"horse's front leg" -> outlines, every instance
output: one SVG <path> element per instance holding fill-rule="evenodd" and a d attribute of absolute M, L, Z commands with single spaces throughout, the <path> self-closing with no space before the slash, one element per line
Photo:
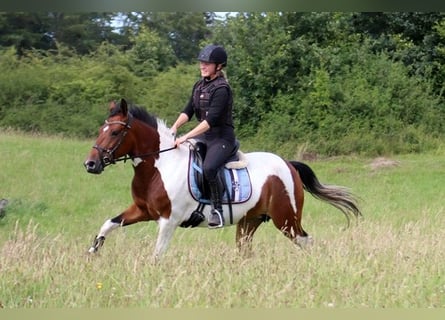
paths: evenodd
<path fill-rule="evenodd" d="M 111 219 L 106 220 L 100 229 L 99 233 L 96 236 L 91 247 L 89 248 L 88 253 L 94 253 L 98 251 L 100 247 L 102 247 L 106 237 L 111 231 L 121 226 L 125 226 L 141 221 L 148 221 L 148 216 L 134 204 L 122 213 L 115 217 Z"/>
<path fill-rule="evenodd" d="M 178 225 L 171 220 L 161 217 L 157 221 L 159 230 L 155 247 L 153 254 L 153 259 L 155 263 L 159 261 L 161 257 L 166 250 L 173 236 L 174 232 Z"/>
<path fill-rule="evenodd" d="M 91 247 L 89 248 L 88 252 L 91 253 L 96 253 L 100 247 L 102 247 L 105 240 L 106 235 L 113 230 L 117 228 L 121 225 L 119 221 L 121 216 L 122 215 L 118 215 L 118 216 L 112 219 L 109 219 L 105 221 L 105 222 L 100 229 L 99 233 L 96 236 Z"/>

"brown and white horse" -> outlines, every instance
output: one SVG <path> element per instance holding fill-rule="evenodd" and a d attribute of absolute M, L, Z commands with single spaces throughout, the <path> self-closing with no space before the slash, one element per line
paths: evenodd
<path fill-rule="evenodd" d="M 84 163 L 87 172 L 99 174 L 109 165 L 121 160 L 132 160 L 134 175 L 131 186 L 134 202 L 120 214 L 104 222 L 89 251 L 94 253 L 102 246 L 106 236 L 114 229 L 142 221 L 155 221 L 158 225 L 158 233 L 153 258 L 158 259 L 166 250 L 176 228 L 195 218 L 191 215 L 195 211 L 198 202 L 192 195 L 188 184 L 190 147 L 185 144 L 178 148 L 174 148 L 174 137 L 164 121 L 158 119 L 139 107 L 129 107 L 123 98 L 119 103 L 110 102 L 109 115 Z M 268 219 L 272 220 L 276 228 L 297 245 L 303 246 L 310 238 L 301 224 L 305 190 L 317 198 L 323 200 L 341 210 L 349 220 L 349 216 L 357 217 L 361 215 L 353 195 L 345 187 L 321 184 L 310 167 L 298 161 L 287 161 L 274 154 L 265 152 L 245 153 L 251 186 L 251 193 L 246 201 L 223 206 L 226 225 L 236 225 L 236 240 L 239 247 L 246 243 L 250 246 L 253 235 L 259 226 Z M 202 219 L 194 224 L 200 227 L 207 227 L 206 218 L 210 209 L 204 206 Z"/>

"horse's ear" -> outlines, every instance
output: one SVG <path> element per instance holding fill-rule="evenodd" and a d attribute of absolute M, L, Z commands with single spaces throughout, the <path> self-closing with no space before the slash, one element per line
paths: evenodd
<path fill-rule="evenodd" d="M 128 106 L 126 100 L 122 98 L 121 101 L 120 105 L 121 109 L 122 112 L 124 116 L 126 116 L 128 111 Z"/>

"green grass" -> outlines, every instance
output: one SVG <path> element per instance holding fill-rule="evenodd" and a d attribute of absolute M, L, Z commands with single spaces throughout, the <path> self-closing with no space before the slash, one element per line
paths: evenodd
<path fill-rule="evenodd" d="M 307 194 L 302 226 L 314 237 L 314 245 L 306 252 L 294 246 L 269 223 L 262 225 L 254 238 L 252 255 L 240 256 L 235 247 L 235 227 L 218 230 L 196 229 L 178 229 L 161 263 L 154 265 L 150 259 L 156 238 L 156 223 L 142 223 L 119 229 L 110 235 L 98 256 L 91 256 L 86 253 L 92 239 L 105 219 L 115 215 L 131 203 L 130 184 L 132 173 L 131 165 L 121 163 L 107 168 L 102 175 L 87 175 L 82 164 L 93 142 L 42 136 L 32 136 L 4 131 L 0 136 L 0 148 L 3 159 L 0 174 L 0 197 L 9 199 L 6 216 L 0 219 L 0 304 L 6 308 L 93 307 L 267 307 L 365 307 L 392 308 L 445 307 L 445 214 L 443 178 L 445 173 L 444 151 L 440 150 L 433 154 L 392 156 L 398 165 L 374 169 L 370 166 L 373 159 L 344 157 L 308 162 L 322 182 L 346 186 L 359 195 L 364 218 L 344 231 L 346 221 L 339 211 Z"/>

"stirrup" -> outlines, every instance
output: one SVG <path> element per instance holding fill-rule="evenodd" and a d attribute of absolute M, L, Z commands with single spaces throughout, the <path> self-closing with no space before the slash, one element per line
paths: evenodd
<path fill-rule="evenodd" d="M 222 214 L 219 210 L 215 209 L 212 209 L 209 216 L 208 221 L 208 228 L 212 229 L 224 227 L 224 218 Z M 219 219 L 218 220 L 217 222 L 215 218 Z"/>

